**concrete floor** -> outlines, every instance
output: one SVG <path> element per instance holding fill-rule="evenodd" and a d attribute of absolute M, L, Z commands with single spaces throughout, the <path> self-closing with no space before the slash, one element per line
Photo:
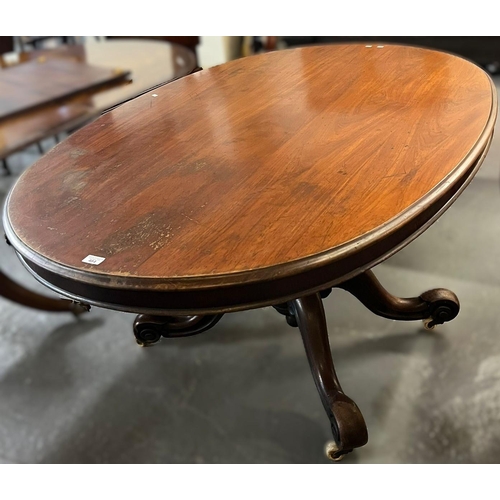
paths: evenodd
<path fill-rule="evenodd" d="M 270 308 L 226 315 L 216 327 L 201 336 L 167 341 L 147 350 L 137 347 L 131 330 L 133 315 L 95 308 L 79 321 L 68 314 L 37 312 L 0 298 L 0 463 L 328 463 L 323 454 L 323 445 L 331 438 L 329 425 L 312 380 L 298 330 L 288 327 L 282 317 Z M 336 289 L 325 301 L 333 354 L 342 387 L 357 403 L 365 416 L 370 436 L 368 445 L 347 456 L 339 465 L 347 463 L 500 463 L 500 200 L 499 180 L 500 139 L 496 136 L 487 159 L 471 185 L 445 215 L 417 240 L 374 270 L 390 292 L 409 297 L 433 287 L 448 287 L 460 297 L 462 308 L 458 318 L 432 333 L 423 330 L 420 322 L 400 323 L 376 317 L 349 295 Z M 0 244 L 0 260 L 3 270 L 26 287 L 53 296 L 23 269 L 10 246 Z M 0 179 L 2 199 L 21 171 L 38 157 L 35 147 L 9 158 L 15 176 Z"/>

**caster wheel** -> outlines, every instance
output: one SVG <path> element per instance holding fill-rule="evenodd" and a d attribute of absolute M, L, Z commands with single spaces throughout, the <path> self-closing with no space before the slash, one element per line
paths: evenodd
<path fill-rule="evenodd" d="M 161 335 L 155 331 L 151 329 L 143 329 L 135 332 L 137 344 L 142 347 L 148 347 L 153 345 L 161 339 Z"/>
<path fill-rule="evenodd" d="M 334 441 L 330 441 L 326 443 L 325 448 L 325 453 L 328 459 L 336 462 L 340 461 L 344 458 L 345 454 L 339 450 L 339 448 L 336 442 Z"/>
<path fill-rule="evenodd" d="M 433 318 L 430 318 L 423 320 L 423 325 L 424 327 L 427 331 L 431 331 L 435 329 L 436 325 L 434 322 Z"/>

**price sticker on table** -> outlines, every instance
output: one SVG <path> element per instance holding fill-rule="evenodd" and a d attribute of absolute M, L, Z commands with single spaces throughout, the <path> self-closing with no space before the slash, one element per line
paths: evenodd
<path fill-rule="evenodd" d="M 98 265 L 102 263 L 105 259 L 106 258 L 102 257 L 91 255 L 89 255 L 83 259 L 82 262 L 94 265 Z"/>

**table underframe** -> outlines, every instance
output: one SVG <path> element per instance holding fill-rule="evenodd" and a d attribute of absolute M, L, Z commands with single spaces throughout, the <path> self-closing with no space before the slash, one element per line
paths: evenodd
<path fill-rule="evenodd" d="M 299 328 L 315 384 L 330 422 L 334 440 L 328 443 L 325 449 L 328 458 L 335 461 L 339 460 L 346 454 L 366 444 L 368 440 L 367 428 L 362 414 L 355 402 L 344 393 L 335 371 L 329 342 L 327 326 L 322 299 L 329 295 L 333 288 L 328 288 L 323 291 L 307 295 L 272 307 L 286 317 L 287 322 L 290 326 Z M 458 299 L 454 293 L 445 289 L 434 289 L 412 298 L 399 298 L 389 293 L 379 282 L 371 269 L 335 286 L 349 292 L 371 311 L 377 315 L 394 320 L 423 320 L 427 329 L 432 329 L 436 326 L 454 319 L 458 314 L 460 308 Z M 224 310 L 218 313 L 206 315 L 169 316 L 140 314 L 135 319 L 133 329 L 137 343 L 143 347 L 152 346 L 163 338 L 173 338 L 190 336 L 200 334 L 215 326 L 223 316 Z"/>

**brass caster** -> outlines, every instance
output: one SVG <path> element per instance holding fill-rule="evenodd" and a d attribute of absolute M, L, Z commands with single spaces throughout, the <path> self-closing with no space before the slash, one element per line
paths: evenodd
<path fill-rule="evenodd" d="M 144 348 L 151 347 L 157 342 L 143 342 L 139 340 L 136 339 L 136 342 L 139 347 Z"/>
<path fill-rule="evenodd" d="M 325 453 L 328 459 L 332 461 L 337 462 L 341 461 L 344 457 L 346 453 L 340 450 L 336 442 L 334 441 L 330 441 L 326 443 L 325 448 Z"/>
<path fill-rule="evenodd" d="M 147 348 L 145 347 L 150 347 L 156 344 L 159 340 L 149 341 L 144 341 L 137 339 L 136 338 L 136 342 L 140 347 Z"/>
<path fill-rule="evenodd" d="M 422 320 L 424 328 L 428 331 L 432 331 L 435 329 L 436 325 L 433 318 L 429 318 Z"/>
<path fill-rule="evenodd" d="M 159 342 L 162 337 L 157 331 L 146 328 L 141 329 L 135 329 L 134 333 L 135 333 L 136 340 L 137 344 L 141 347 L 149 347 Z"/>

